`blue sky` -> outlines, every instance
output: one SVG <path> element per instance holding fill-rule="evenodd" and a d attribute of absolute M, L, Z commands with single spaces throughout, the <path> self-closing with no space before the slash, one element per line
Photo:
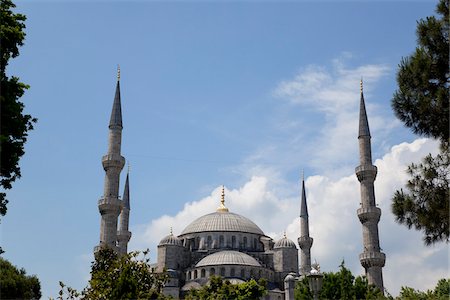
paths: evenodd
<path fill-rule="evenodd" d="M 355 214 L 359 201 L 359 187 L 353 172 L 357 163 L 357 123 L 360 77 L 364 78 L 374 157 L 380 170 L 376 186 L 377 200 L 383 211 L 380 227 L 381 244 L 388 257 L 385 270 L 385 285 L 395 296 L 402 284 L 424 289 L 433 287 L 439 277 L 448 276 L 448 258 L 446 245 L 424 248 L 419 235 L 395 224 L 389 210 L 390 195 L 406 181 L 403 171 L 408 163 L 436 150 L 436 143 L 415 137 L 396 120 L 390 108 L 390 99 L 396 87 L 395 74 L 400 59 L 414 51 L 416 20 L 434 13 L 436 1 L 293 1 L 289 2 L 253 1 L 86 2 L 18 1 L 16 11 L 27 15 L 26 40 L 19 57 L 10 62 L 8 74 L 18 76 L 31 87 L 23 98 L 27 112 L 40 119 L 26 144 L 26 154 L 21 161 L 22 177 L 8 194 L 10 201 L 7 215 L 2 219 L 1 242 L 6 258 L 40 278 L 44 296 L 56 296 L 59 279 L 79 289 L 86 284 L 93 248 L 98 244 L 100 217 L 96 203 L 103 190 L 104 171 L 101 166 L 101 157 L 107 150 L 107 127 L 115 88 L 117 64 L 121 69 L 122 108 L 124 123 L 122 153 L 130 163 L 132 249 L 151 248 L 153 261 L 157 243 L 173 225 L 175 234 L 196 218 L 218 206 L 219 185 L 226 185 L 229 209 L 253 219 L 267 234 L 279 239 L 284 229 L 293 241 L 298 237 L 299 179 L 303 168 L 307 182 L 311 229 L 315 242 L 312 252 L 324 271 L 335 271 L 343 257 L 354 273 L 363 274 L 357 256 L 361 249 L 361 227 Z"/>

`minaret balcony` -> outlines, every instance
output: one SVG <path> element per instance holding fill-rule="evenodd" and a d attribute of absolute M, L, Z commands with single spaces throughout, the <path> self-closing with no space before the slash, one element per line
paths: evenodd
<path fill-rule="evenodd" d="M 366 269 L 372 267 L 384 267 L 386 258 L 385 254 L 381 252 L 370 251 L 368 252 L 364 252 L 359 255 L 359 258 L 362 266 Z"/>
<path fill-rule="evenodd" d="M 355 172 L 357 176 L 357 177 L 360 182 L 368 180 L 370 181 L 374 181 L 376 177 L 377 173 L 377 167 L 373 165 L 367 164 L 365 165 L 361 165 L 355 168 Z"/>
<path fill-rule="evenodd" d="M 308 236 L 302 236 L 298 238 L 298 243 L 301 249 L 310 249 L 313 243 L 313 238 L 312 238 Z"/>
<path fill-rule="evenodd" d="M 98 204 L 99 210 L 101 214 L 110 213 L 115 213 L 119 214 L 121 210 L 122 204 L 121 200 L 111 197 L 102 197 L 98 202 Z"/>
<path fill-rule="evenodd" d="M 105 171 L 108 169 L 113 168 L 121 170 L 123 167 L 125 163 L 125 158 L 119 154 L 118 154 L 112 153 L 114 154 L 108 154 L 103 156 L 102 159 L 102 164 Z"/>
<path fill-rule="evenodd" d="M 378 223 L 380 219 L 381 213 L 381 209 L 377 207 L 371 206 L 369 207 L 362 207 L 358 209 L 357 210 L 357 214 L 361 223 L 363 224 L 369 221 L 375 222 Z"/>
<path fill-rule="evenodd" d="M 119 241 L 129 241 L 131 239 L 132 233 L 129 231 L 127 231 L 121 230 L 117 231 L 117 237 Z"/>

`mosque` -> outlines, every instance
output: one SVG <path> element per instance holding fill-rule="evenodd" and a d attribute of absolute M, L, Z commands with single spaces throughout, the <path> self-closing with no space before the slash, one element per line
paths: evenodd
<path fill-rule="evenodd" d="M 296 277 L 311 273 L 311 248 L 314 240 L 309 234 L 309 222 L 304 179 L 302 179 L 302 188 L 300 206 L 300 236 L 298 240 L 299 250 L 294 242 L 285 236 L 276 241 L 264 233 L 253 221 L 229 210 L 225 204 L 225 193 L 223 188 L 219 205 L 216 210 L 193 221 L 177 236 L 172 233 L 162 239 L 158 245 L 156 271 L 160 272 L 167 271 L 169 279 L 162 292 L 177 299 L 182 298 L 189 289 L 198 288 L 208 283 L 209 276 L 218 275 L 229 280 L 233 283 L 240 283 L 252 279 L 264 278 L 267 282 L 268 293 L 265 299 L 294 299 L 293 291 Z M 119 183 L 120 175 L 126 160 L 121 154 L 122 119 L 120 91 L 120 69 L 119 71 L 109 128 L 108 153 L 101 158 L 105 173 L 104 194 L 97 204 L 101 215 L 100 242 L 94 251 L 102 247 L 109 247 L 121 254 L 127 253 L 127 246 L 132 234 L 129 230 L 130 198 L 129 191 L 129 176 L 127 175 L 122 199 L 119 198 Z M 374 185 L 377 169 L 372 163 L 371 153 L 370 134 L 361 81 L 361 92 L 358 142 L 359 140 L 360 164 L 355 171 L 361 186 L 361 206 L 357 211 L 363 230 L 363 251 L 359 256 L 361 264 L 365 269 L 368 282 L 377 286 L 383 291 L 382 267 L 385 263 L 385 254 L 380 251 L 378 228 L 381 212 L 375 202 Z"/>

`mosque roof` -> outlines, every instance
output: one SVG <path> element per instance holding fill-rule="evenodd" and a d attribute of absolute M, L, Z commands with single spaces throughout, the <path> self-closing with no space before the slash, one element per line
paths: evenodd
<path fill-rule="evenodd" d="M 277 241 L 274 246 L 274 249 L 279 248 L 296 248 L 296 246 L 294 242 L 285 236 L 284 237 Z"/>
<path fill-rule="evenodd" d="M 207 256 L 202 259 L 197 263 L 195 267 L 200 267 L 220 265 L 243 265 L 250 266 L 261 267 L 260 263 L 256 259 L 245 253 L 236 251 L 220 251 Z"/>
<path fill-rule="evenodd" d="M 186 234 L 208 232 L 235 232 L 250 233 L 265 236 L 264 232 L 252 221 L 238 214 L 231 213 L 225 205 L 225 189 L 222 185 L 221 201 L 220 205 L 215 212 L 203 216 L 195 220 L 184 229 L 180 235 L 180 237 Z"/>
<path fill-rule="evenodd" d="M 229 232 L 239 232 L 252 233 L 260 235 L 265 235 L 263 231 L 253 222 L 245 217 L 238 214 L 232 213 L 228 211 L 221 211 L 217 211 L 203 216 L 197 219 L 190 224 L 185 228 L 181 234 L 181 236 L 186 234 L 195 233 L 216 231 Z"/>
<path fill-rule="evenodd" d="M 159 245 L 171 245 L 182 246 L 182 242 L 180 239 L 173 235 L 172 231 L 170 234 L 165 237 L 160 241 Z"/>

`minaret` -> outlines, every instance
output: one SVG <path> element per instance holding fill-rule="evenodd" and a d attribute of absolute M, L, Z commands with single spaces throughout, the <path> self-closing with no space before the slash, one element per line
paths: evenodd
<path fill-rule="evenodd" d="M 306 198 L 305 184 L 304 179 L 304 175 L 302 175 L 302 194 L 301 199 L 300 222 L 300 236 L 298 239 L 298 243 L 301 249 L 300 256 L 300 275 L 306 275 L 310 273 L 311 269 L 311 253 L 310 253 L 313 242 L 313 238 L 309 237 L 309 227 L 308 212 Z"/>
<path fill-rule="evenodd" d="M 119 217 L 120 221 L 119 226 L 119 230 L 117 234 L 119 253 L 122 254 L 127 254 L 127 246 L 132 234 L 129 230 L 129 218 L 130 206 L 129 183 L 129 165 L 126 180 L 124 191 L 122 199 L 122 209 Z"/>
<path fill-rule="evenodd" d="M 365 270 L 368 283 L 377 286 L 384 293 L 382 272 L 382 268 L 385 264 L 385 254 L 381 252 L 379 241 L 378 224 L 381 214 L 381 209 L 376 206 L 374 188 L 374 182 L 377 174 L 377 170 L 376 166 L 372 165 L 371 148 L 371 139 L 367 117 L 365 106 L 363 91 L 363 84 L 361 79 L 361 94 L 360 105 L 359 128 L 359 134 L 358 138 L 359 142 L 360 161 L 360 165 L 356 167 L 355 172 L 360 183 L 361 197 L 361 206 L 357 211 L 358 216 L 362 224 L 364 252 L 359 255 L 361 264 Z"/>
<path fill-rule="evenodd" d="M 105 171 L 104 193 L 102 198 L 99 200 L 98 205 L 101 216 L 100 237 L 100 247 L 108 246 L 116 250 L 118 216 L 122 208 L 122 204 L 118 197 L 120 173 L 126 160 L 121 155 L 122 120 L 120 94 L 120 69 L 118 69 L 117 83 L 114 101 L 109 124 L 109 134 L 108 151 L 106 155 L 102 157 L 102 164 Z"/>

